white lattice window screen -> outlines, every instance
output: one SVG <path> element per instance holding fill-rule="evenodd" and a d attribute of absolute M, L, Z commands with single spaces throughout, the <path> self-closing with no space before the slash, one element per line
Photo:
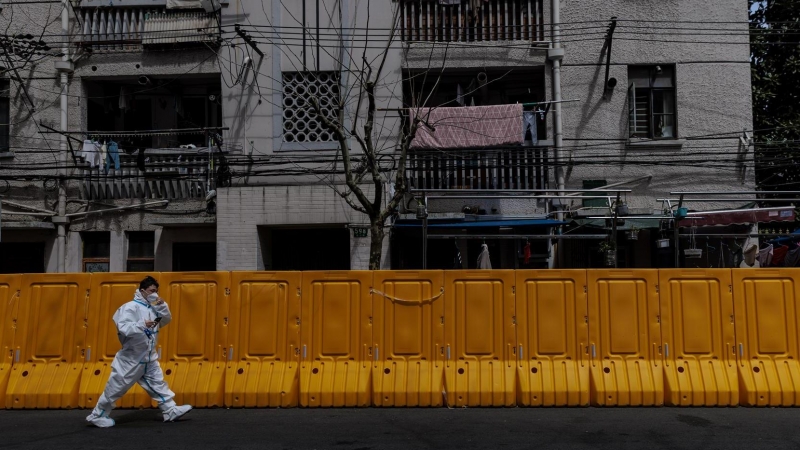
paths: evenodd
<path fill-rule="evenodd" d="M 333 121 L 338 121 L 339 87 L 339 78 L 337 72 L 284 72 L 282 76 L 283 80 L 283 142 L 309 143 L 335 141 L 334 136 L 325 127 L 314 111 L 308 99 L 314 96 L 318 98 L 324 115 Z"/>

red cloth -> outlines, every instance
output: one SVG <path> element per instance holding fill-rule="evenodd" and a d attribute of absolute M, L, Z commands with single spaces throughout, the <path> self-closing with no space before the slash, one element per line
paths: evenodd
<path fill-rule="evenodd" d="M 773 248 L 773 254 L 771 264 L 771 266 L 782 266 L 788 252 L 788 247 L 783 246 Z"/>
<path fill-rule="evenodd" d="M 521 145 L 523 141 L 523 109 L 522 104 L 468 107 L 447 107 L 411 109 L 411 120 L 417 116 L 426 122 L 419 124 L 411 147 L 417 149 L 442 149 L 475 148 L 509 145 Z M 433 132 L 428 125 L 434 128 Z"/>
<path fill-rule="evenodd" d="M 525 264 L 529 264 L 531 256 L 531 248 L 530 243 L 527 243 L 524 248 L 524 262 Z"/>

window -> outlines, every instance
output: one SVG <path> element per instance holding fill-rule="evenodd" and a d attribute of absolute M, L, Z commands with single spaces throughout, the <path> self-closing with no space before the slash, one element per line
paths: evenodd
<path fill-rule="evenodd" d="M 173 243 L 173 271 L 216 271 L 216 242 L 200 242 L 198 243 Z"/>
<path fill-rule="evenodd" d="M 339 75 L 335 72 L 284 72 L 283 77 L 283 142 L 309 143 L 334 141 L 335 137 L 327 129 L 316 115 L 307 99 L 312 96 L 318 98 L 324 116 L 333 121 L 338 121 L 339 89 Z"/>
<path fill-rule="evenodd" d="M 9 152 L 9 142 L 10 102 L 10 87 L 9 80 L 5 79 L 0 80 L 0 152 Z"/>
<path fill-rule="evenodd" d="M 128 249 L 126 270 L 129 272 L 150 272 L 154 271 L 154 232 L 150 231 L 142 232 L 128 232 Z"/>
<path fill-rule="evenodd" d="M 628 67 L 629 91 L 629 137 L 661 139 L 673 139 L 677 137 L 675 98 L 674 66 L 632 66 Z"/>
<path fill-rule="evenodd" d="M 37 273 L 45 273 L 45 244 L 42 242 L 0 242 L 0 255 L 13 255 L 13 257 L 0 258 L 0 274 Z"/>
<path fill-rule="evenodd" d="M 606 180 L 582 180 L 582 189 L 594 189 L 602 187 L 608 184 Z M 582 202 L 584 207 L 607 207 L 607 201 L 604 199 L 584 199 Z M 604 196 L 609 194 L 607 192 L 594 191 L 590 192 L 585 192 L 581 195 L 592 196 Z"/>
<path fill-rule="evenodd" d="M 110 232 L 82 232 L 81 237 L 83 245 L 83 271 L 88 273 L 99 272 L 109 272 L 110 260 Z"/>

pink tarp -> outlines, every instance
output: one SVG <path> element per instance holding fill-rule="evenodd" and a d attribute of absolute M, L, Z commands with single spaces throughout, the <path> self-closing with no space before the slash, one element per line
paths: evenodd
<path fill-rule="evenodd" d="M 521 104 L 507 105 L 483 106 L 469 107 L 429 108 L 411 109 L 411 115 L 412 121 L 416 114 L 436 130 L 432 131 L 425 123 L 420 123 L 410 148 L 423 149 L 441 149 L 474 148 L 508 145 L 521 145 L 523 141 L 523 108 Z"/>

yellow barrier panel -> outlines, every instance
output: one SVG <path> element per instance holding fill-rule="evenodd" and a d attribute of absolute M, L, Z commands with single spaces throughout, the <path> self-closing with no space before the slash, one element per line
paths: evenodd
<path fill-rule="evenodd" d="M 5 394 L 11 370 L 16 354 L 14 350 L 14 334 L 20 301 L 20 291 L 21 275 L 2 275 L 0 278 L 0 351 L 2 351 L 2 355 L 0 355 L 0 408 L 5 408 Z"/>
<path fill-rule="evenodd" d="M 441 406 L 443 402 L 444 374 L 444 273 L 440 271 L 375 271 L 374 276 L 373 308 L 373 406 Z"/>
<path fill-rule="evenodd" d="M 516 374 L 515 354 L 516 336 L 514 326 L 514 291 L 515 275 L 513 270 L 476 270 L 472 271 L 445 271 L 445 325 L 446 339 L 445 354 L 446 358 L 445 379 L 446 401 L 449 406 L 514 406 L 516 402 L 515 384 Z"/>
<path fill-rule="evenodd" d="M 519 406 L 586 406 L 589 402 L 589 365 L 585 354 L 588 343 L 587 306 L 585 289 L 586 285 L 586 270 L 517 270 L 516 275 L 516 326 L 517 346 L 512 352 L 517 358 L 517 398 Z"/>
<path fill-rule="evenodd" d="M 73 408 L 78 406 L 79 382 L 82 370 L 89 283 L 90 274 L 41 274 L 37 275 L 23 275 L 14 350 L 20 352 L 20 360 L 13 365 L 6 393 L 6 407 L 17 409 Z"/>
<path fill-rule="evenodd" d="M 228 299 L 226 293 L 230 284 L 230 272 L 188 272 L 184 273 L 161 273 L 159 294 L 168 302 L 172 316 L 172 322 L 159 331 L 159 343 L 163 348 L 161 366 L 169 386 L 176 394 L 175 401 L 179 404 L 187 403 L 197 407 L 224 406 L 225 351 L 227 326 Z"/>
<path fill-rule="evenodd" d="M 117 352 L 121 347 L 114 322 L 112 318 L 118 308 L 132 300 L 141 280 L 149 274 L 158 278 L 159 274 L 133 273 L 93 273 L 91 277 L 91 284 L 88 311 L 85 358 L 80 382 L 79 397 L 79 407 L 84 408 L 93 408 L 104 389 L 111 372 L 111 364 Z M 155 407 L 156 404 L 139 385 L 135 384 L 133 388 L 116 402 L 118 408 L 142 408 Z"/>
<path fill-rule="evenodd" d="M 356 406 L 366 406 L 370 405 L 371 381 L 372 301 L 370 291 L 373 273 L 369 271 L 343 271 L 339 272 L 303 272 L 302 299 L 300 405 L 313 407 Z"/>
<path fill-rule="evenodd" d="M 737 406 L 739 399 L 737 372 L 735 362 L 734 316 L 731 289 L 731 270 L 719 269 L 667 269 L 659 271 L 660 301 L 664 361 L 665 387 L 665 403 L 669 405 L 692 406 Z"/>
<path fill-rule="evenodd" d="M 794 269 L 733 269 L 734 308 L 736 316 L 736 352 L 738 356 L 738 367 L 740 394 L 740 403 L 749 406 L 797 406 L 800 402 L 800 353 L 798 335 L 800 324 L 798 305 L 800 298 L 800 270 Z"/>
<path fill-rule="evenodd" d="M 225 407 L 288 407 L 297 406 L 299 401 L 299 380 L 301 301 L 301 272 L 232 272 L 231 277 L 231 294 L 229 300 L 227 366 L 225 378 Z"/>
<path fill-rule="evenodd" d="M 657 406 L 664 404 L 664 385 L 662 363 L 658 348 L 661 341 L 659 315 L 658 270 L 590 270 L 588 276 L 590 347 L 591 361 L 591 403 L 595 405 L 616 406 Z"/>

